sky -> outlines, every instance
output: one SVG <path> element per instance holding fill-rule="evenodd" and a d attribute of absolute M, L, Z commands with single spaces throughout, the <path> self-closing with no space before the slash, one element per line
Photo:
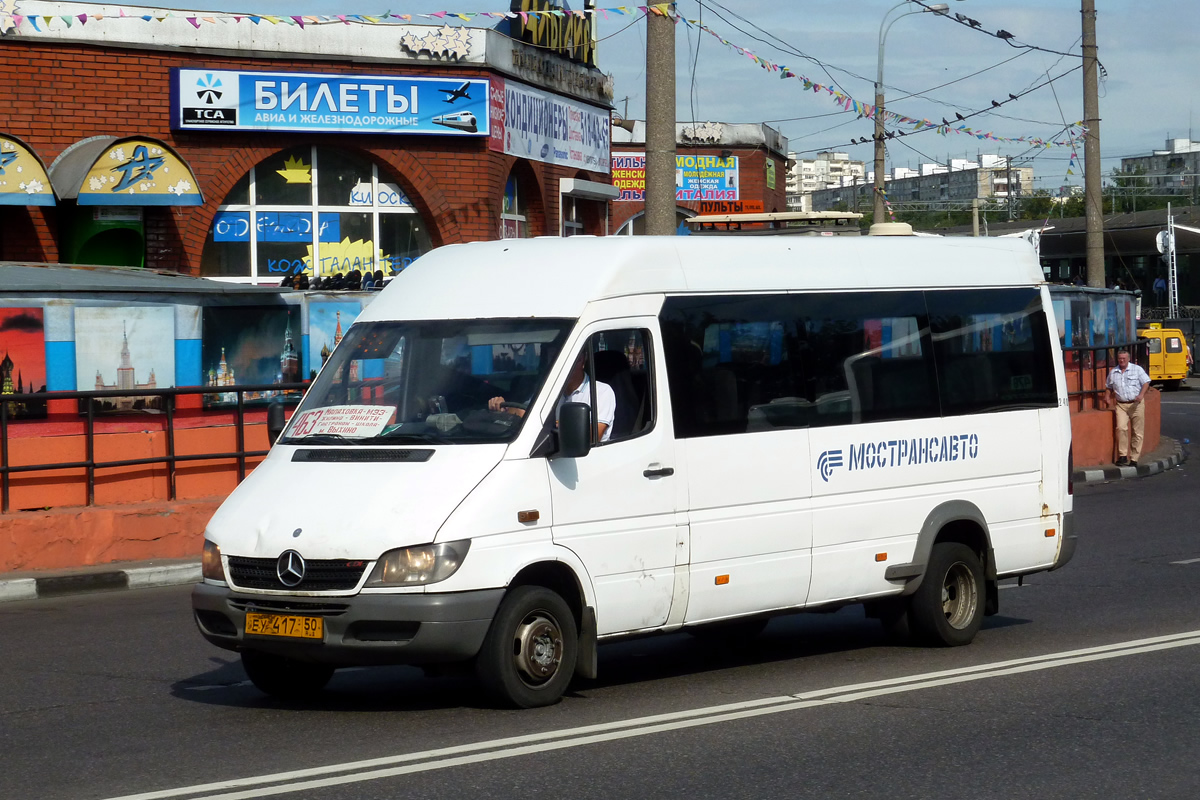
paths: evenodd
<path fill-rule="evenodd" d="M 964 124 L 1008 138 L 1064 139 L 1064 124 L 1083 120 L 1080 0 L 948 0 L 950 18 L 896 9 L 885 41 L 884 74 L 888 110 L 914 118 L 936 121 L 987 109 Z M 1101 159 L 1104 175 L 1119 167 L 1121 157 L 1144 155 L 1164 147 L 1167 138 L 1200 138 L 1200 71 L 1194 65 L 1195 32 L 1200 29 L 1200 3 L 1195 0 L 1096 0 L 1098 55 L 1104 71 L 1099 90 Z M 841 109 L 828 94 L 805 91 L 799 79 L 782 79 L 695 26 L 676 25 L 677 120 L 767 123 L 789 139 L 789 149 L 811 158 L 817 151 L 833 149 L 869 163 L 873 157 L 871 144 L 851 145 L 852 140 L 873 135 L 873 121 Z M 873 104 L 880 24 L 897 0 L 710 0 L 678 0 L 680 15 L 701 22 L 717 35 L 818 84 L 834 86 L 855 99 Z M 930 131 L 889 141 L 888 166 L 918 167 L 922 163 L 991 153 L 1014 156 L 1014 163 L 1034 167 L 1036 187 L 1052 190 L 1065 183 L 1082 183 L 1082 144 L 1076 149 L 1080 161 L 1071 166 L 1071 147 L 1039 148 Z M 614 76 L 616 111 L 638 120 L 645 117 L 645 21 L 612 15 L 599 21 L 597 50 L 600 69 Z M 349 14 L 408 13 L 504 11 L 508 0 L 380 0 L 373 5 L 333 0 L 197 0 L 193 8 L 268 14 Z M 955 12 L 979 21 L 981 30 L 1012 32 L 1012 41 L 1059 53 L 1017 47 L 952 20 Z M 614 7 L 629 0 L 597 0 L 597 7 Z M 1006 100 L 1011 92 L 1020 98 L 994 109 L 991 101 Z M 1024 93 L 1066 72 L 1049 85 Z"/>

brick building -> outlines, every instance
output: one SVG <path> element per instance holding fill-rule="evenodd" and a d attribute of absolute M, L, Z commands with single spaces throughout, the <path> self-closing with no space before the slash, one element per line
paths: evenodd
<path fill-rule="evenodd" d="M 682 220 L 697 215 L 786 211 L 787 140 L 777 131 L 764 124 L 736 124 L 707 122 L 701 124 L 677 123 L 676 213 L 682 232 L 687 230 Z M 645 126 L 644 121 L 622 121 L 614 124 L 612 136 L 613 160 L 613 183 L 620 193 L 613 202 L 611 228 L 619 234 L 644 234 Z"/>
<path fill-rule="evenodd" d="M 611 80 L 597 70 L 590 29 L 563 36 L 514 18 L 492 29 L 408 24 L 402 17 L 255 17 L 218 13 L 106 7 L 84 3 L 15 1 L 16 14 L 0 19 L 0 57 L 6 88 L 0 124 L 0 260 L 138 265 L 242 282 L 276 282 L 286 274 L 329 275 L 350 270 L 395 272 L 432 246 L 507 236 L 606 232 L 609 196 Z M 548 50 L 547 42 L 586 42 Z"/>

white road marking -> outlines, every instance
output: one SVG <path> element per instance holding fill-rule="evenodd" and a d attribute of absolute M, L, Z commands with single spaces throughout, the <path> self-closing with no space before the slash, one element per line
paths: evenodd
<path fill-rule="evenodd" d="M 1170 562 L 1173 565 L 1185 565 L 1200 562 L 1200 558 L 1196 558 L 1192 559 L 1178 561 Z"/>
<path fill-rule="evenodd" d="M 205 800 L 243 800 L 392 777 L 624 739 L 839 703 L 854 702 L 881 696 L 1189 646 L 1200 645 L 1200 629 L 1187 632 L 1049 654 L 748 701 L 500 739 L 393 756 L 118 797 L 109 800 L 157 800 L 192 795 Z"/>

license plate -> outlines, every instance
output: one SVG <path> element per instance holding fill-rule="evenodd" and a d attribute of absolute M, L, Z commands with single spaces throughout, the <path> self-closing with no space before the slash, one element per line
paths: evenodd
<path fill-rule="evenodd" d="M 245 634 L 250 635 L 275 636 L 314 639 L 323 639 L 323 618 L 286 615 L 251 613 L 245 615 Z"/>

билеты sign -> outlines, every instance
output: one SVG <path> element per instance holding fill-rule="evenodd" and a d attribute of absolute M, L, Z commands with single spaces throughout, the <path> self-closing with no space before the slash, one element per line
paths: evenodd
<path fill-rule="evenodd" d="M 358 133 L 384 133 L 483 136 L 489 135 L 488 81 L 347 74 L 329 75 L 316 74 L 183 69 L 175 68 L 171 77 L 171 125 L 175 130 L 241 130 Z"/>

